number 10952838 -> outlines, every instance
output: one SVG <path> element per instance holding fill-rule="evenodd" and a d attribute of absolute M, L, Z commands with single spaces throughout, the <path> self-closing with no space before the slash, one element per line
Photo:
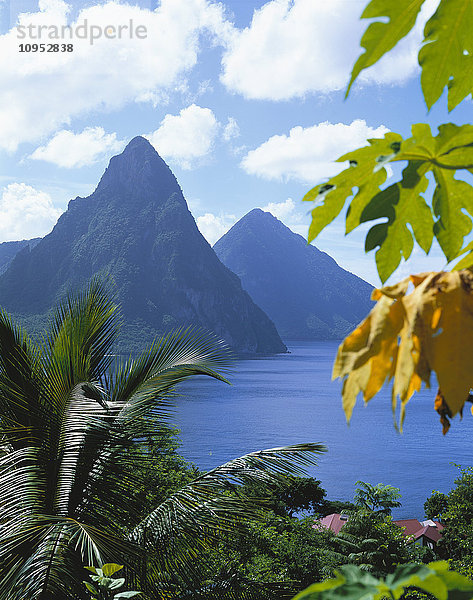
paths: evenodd
<path fill-rule="evenodd" d="M 38 43 L 28 44 L 19 44 L 19 52 L 29 52 L 34 53 L 38 52 L 41 53 L 46 52 L 50 53 L 65 52 L 73 52 L 73 44 L 44 43 L 36 44 Z"/>

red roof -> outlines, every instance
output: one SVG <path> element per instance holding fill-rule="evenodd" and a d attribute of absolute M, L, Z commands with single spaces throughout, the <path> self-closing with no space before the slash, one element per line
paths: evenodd
<path fill-rule="evenodd" d="M 416 519 L 403 519 L 392 521 L 401 528 L 405 536 L 413 536 L 415 540 L 425 537 L 435 543 L 441 539 L 442 535 L 441 533 L 444 527 L 440 522 L 428 520 L 423 522 Z M 348 519 L 343 515 L 337 513 L 333 513 L 322 518 L 316 521 L 312 528 L 323 527 L 332 531 L 333 533 L 338 534 L 346 523 Z"/>
<path fill-rule="evenodd" d="M 415 535 L 416 532 L 420 530 L 424 526 L 416 519 L 405 519 L 403 520 L 397 520 L 393 522 L 405 530 L 403 532 L 405 536 L 411 535 Z"/>
<path fill-rule="evenodd" d="M 425 537 L 435 543 L 437 543 L 441 538 L 444 527 L 440 522 L 428 520 L 420 523 L 417 519 L 408 519 L 404 520 L 398 520 L 393 522 L 402 528 L 405 536 L 413 536 L 415 540 Z"/>
<path fill-rule="evenodd" d="M 348 519 L 344 518 L 341 518 L 342 515 L 335 513 L 328 515 L 323 518 L 318 520 L 314 526 L 313 524 L 313 529 L 321 526 L 328 529 L 332 531 L 337 535 L 346 523 Z"/>

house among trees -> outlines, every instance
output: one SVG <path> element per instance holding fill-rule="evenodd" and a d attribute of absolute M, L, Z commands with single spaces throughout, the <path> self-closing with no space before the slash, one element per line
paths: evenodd
<path fill-rule="evenodd" d="M 412 538 L 412 541 L 419 545 L 428 547 L 434 549 L 438 542 L 441 538 L 444 527 L 439 521 L 428 520 L 422 521 L 415 519 L 403 519 L 392 521 L 402 529 L 405 536 Z M 334 513 L 317 520 L 316 524 L 312 527 L 316 528 L 321 526 L 332 531 L 337 536 L 349 519 L 349 515 Z"/>
<path fill-rule="evenodd" d="M 439 521 L 427 520 L 421 522 L 415 519 L 394 520 L 395 524 L 402 528 L 405 536 L 411 536 L 416 543 L 422 546 L 427 546 L 433 550 L 441 538 L 444 527 Z"/>

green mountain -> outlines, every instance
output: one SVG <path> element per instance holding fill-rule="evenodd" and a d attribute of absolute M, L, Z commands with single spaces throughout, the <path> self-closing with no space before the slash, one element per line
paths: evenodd
<path fill-rule="evenodd" d="M 193 325 L 206 328 L 226 340 L 237 352 L 286 352 L 274 325 L 242 288 L 239 278 L 223 265 L 199 231 L 173 173 L 147 140 L 136 136 L 121 154 L 112 158 L 96 189 L 89 197 L 72 200 L 52 231 L 33 248 L 18 253 L 0 280 L 0 304 L 9 311 L 25 316 L 26 323 L 38 323 L 37 315 L 43 315 L 69 291 L 81 289 L 94 275 L 110 277 L 114 281 L 125 319 L 122 349 L 135 349 L 134 343 L 140 347 L 157 335 L 179 326 Z"/>
<path fill-rule="evenodd" d="M 335 339 L 344 337 L 366 316 L 372 305 L 370 298 L 372 286 L 363 280 L 341 268 L 329 255 L 308 244 L 302 236 L 294 233 L 270 213 L 255 208 L 241 219 L 214 245 L 214 249 L 221 261 L 241 278 L 243 287 L 274 322 L 283 339 Z"/>
<path fill-rule="evenodd" d="M 0 274 L 4 273 L 18 252 L 22 250 L 27 247 L 32 248 L 39 242 L 41 238 L 34 238 L 29 240 L 13 241 L 0 243 Z"/>

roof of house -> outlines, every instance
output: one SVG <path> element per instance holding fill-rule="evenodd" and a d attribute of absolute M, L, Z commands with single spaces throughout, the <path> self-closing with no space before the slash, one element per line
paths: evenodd
<path fill-rule="evenodd" d="M 440 522 L 436 521 L 428 520 L 421 522 L 416 519 L 407 519 L 403 520 L 398 520 L 393 522 L 403 529 L 404 536 L 413 536 L 415 540 L 417 540 L 424 537 L 436 543 L 441 539 L 444 527 Z"/>
<path fill-rule="evenodd" d="M 316 528 L 320 526 L 328 529 L 332 531 L 336 534 L 338 534 L 348 520 L 346 516 L 337 513 L 333 513 L 322 518 L 317 521 L 313 527 Z"/>
<path fill-rule="evenodd" d="M 405 536 L 412 536 L 416 540 L 424 537 L 436 543 L 440 540 L 444 526 L 438 521 L 427 520 L 422 522 L 416 519 L 401 519 L 401 520 L 392 521 L 401 528 Z M 338 534 L 346 523 L 348 519 L 347 515 L 342 515 L 337 513 L 333 513 L 317 520 L 313 526 L 314 528 L 323 527 L 330 530 L 336 534 Z"/>

